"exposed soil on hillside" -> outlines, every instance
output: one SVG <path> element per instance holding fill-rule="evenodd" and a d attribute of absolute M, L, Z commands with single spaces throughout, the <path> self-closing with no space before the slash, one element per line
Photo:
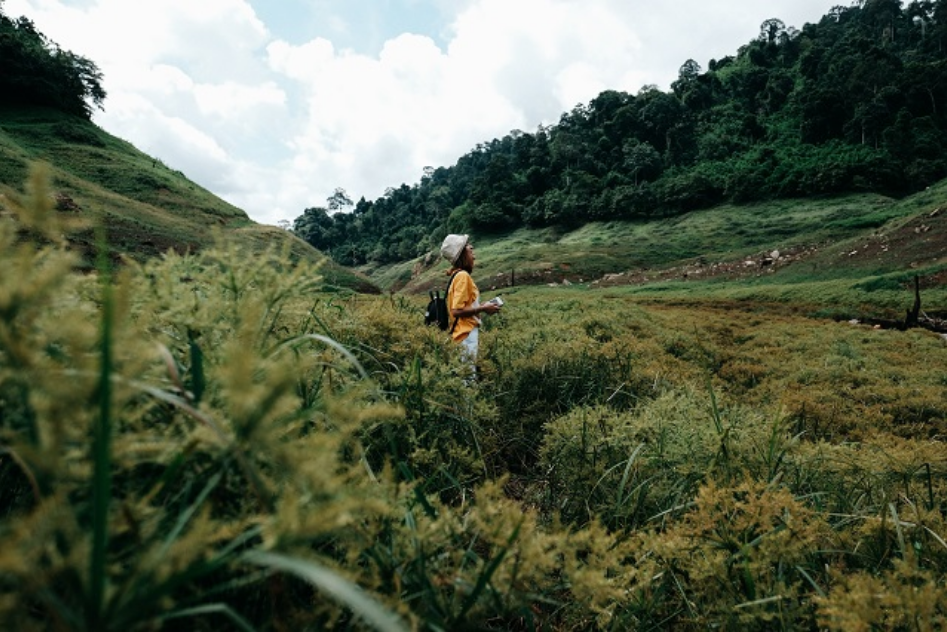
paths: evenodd
<path fill-rule="evenodd" d="M 947 206 L 941 206 L 892 228 L 872 234 L 861 240 L 850 242 L 843 247 L 837 244 L 796 245 L 757 253 L 739 260 L 711 263 L 698 259 L 660 270 L 631 270 L 609 274 L 591 282 L 592 287 L 609 287 L 621 285 L 637 285 L 660 281 L 715 278 L 734 279 L 771 275 L 784 268 L 805 263 L 821 270 L 836 265 L 852 268 L 907 271 L 947 262 Z M 947 270 L 921 277 L 921 288 L 938 287 L 947 284 Z M 579 280 L 564 276 L 559 282 L 575 283 Z"/>
<path fill-rule="evenodd" d="M 562 286 L 587 283 L 592 289 L 675 281 L 720 279 L 733 280 L 776 275 L 790 267 L 796 268 L 801 275 L 822 276 L 833 267 L 864 271 L 866 277 L 900 271 L 905 273 L 903 285 L 907 298 L 915 291 L 913 270 L 929 269 L 947 263 L 947 205 L 933 208 L 910 219 L 887 227 L 862 238 L 841 243 L 799 244 L 758 252 L 750 256 L 730 261 L 711 261 L 699 258 L 661 269 L 631 269 L 607 274 L 597 279 L 588 279 L 567 268 L 550 269 L 516 272 L 515 279 L 508 273 L 499 274 L 482 284 L 483 289 L 497 290 L 514 285 L 537 285 Z M 911 314 L 885 318 L 864 318 L 861 323 L 883 328 L 921 327 L 940 332 L 947 332 L 947 313 L 921 309 L 910 324 Z M 932 273 L 926 272 L 918 277 L 918 290 L 947 286 L 947 269 Z"/>
<path fill-rule="evenodd" d="M 857 271 L 863 269 L 865 277 L 903 271 L 907 309 L 914 289 L 912 270 L 927 270 L 940 264 L 947 264 L 947 205 L 934 206 L 910 219 L 891 224 L 862 238 L 841 243 L 788 244 L 729 261 L 712 261 L 700 257 L 660 269 L 639 268 L 613 271 L 598 278 L 590 278 L 572 267 L 550 265 L 544 268 L 501 273 L 487 278 L 477 278 L 482 290 L 497 291 L 510 286 L 539 285 L 558 286 L 587 284 L 593 289 L 677 281 L 718 279 L 733 280 L 772 276 L 782 273 L 794 273 L 798 276 L 824 277 L 834 267 Z M 926 272 L 919 277 L 919 290 L 947 286 L 947 269 L 933 273 Z M 425 293 L 432 289 L 443 289 L 440 278 L 424 283 L 411 282 L 413 292 Z M 945 328 L 945 314 L 928 311 L 930 329 L 941 330 Z M 887 328 L 904 325 L 904 314 L 886 321 L 877 319 L 871 323 Z M 437 261 L 418 263 L 412 276 L 416 279 Z"/>

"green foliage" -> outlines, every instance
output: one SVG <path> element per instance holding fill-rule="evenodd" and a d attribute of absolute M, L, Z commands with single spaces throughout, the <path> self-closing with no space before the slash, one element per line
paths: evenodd
<path fill-rule="evenodd" d="M 106 93 L 101 84 L 102 75 L 95 63 L 83 57 L 62 49 L 39 32 L 27 17 L 12 19 L 3 14 L 0 4 L 0 65 L 3 69 L 0 79 L 0 104 L 36 107 L 48 107 L 70 114 L 90 118 L 94 107 L 102 108 Z"/>
<path fill-rule="evenodd" d="M 0 628 L 21 630 L 192 629 L 514 629 L 535 630 L 896 628 L 939 624 L 947 615 L 940 581 L 947 568 L 947 461 L 942 442 L 947 422 L 941 337 L 920 331 L 885 331 L 727 303 L 638 302 L 631 292 L 524 288 L 510 294 L 503 312 L 486 320 L 477 382 L 443 333 L 419 325 L 422 297 L 349 295 L 320 291 L 319 271 L 276 250 L 251 258 L 237 243 L 110 269 L 105 239 L 96 271 L 78 275 L 67 235 L 78 228 L 56 211 L 40 169 L 0 224 L 0 316 Z"/>
<path fill-rule="evenodd" d="M 373 489 L 358 458 L 347 457 L 343 445 L 363 420 L 397 414 L 359 387 L 358 374 L 337 346 L 278 334 L 282 305 L 311 287 L 316 277 L 306 267 L 289 268 L 275 255 L 249 265 L 236 249 L 210 252 L 202 259 L 172 255 L 112 280 L 105 262 L 94 279 L 71 276 L 76 258 L 61 248 L 64 225 L 51 207 L 39 174 L 26 204 L 12 208 L 20 224 L 6 217 L 0 225 L 4 269 L 23 272 L 4 276 L 0 326 L 0 407 L 4 443 L 3 478 L 20 482 L 19 497 L 4 507 L 2 529 L 7 544 L 1 562 L 0 616 L 10 629 L 43 629 L 53 623 L 66 629 L 117 629 L 184 616 L 199 617 L 219 611 L 240 622 L 237 605 L 248 586 L 238 565 L 248 546 L 290 551 L 345 527 L 347 513 L 353 521 L 374 513 L 356 488 Z M 299 381 L 322 382 L 332 373 L 337 386 L 318 390 L 318 397 L 301 407 L 296 391 Z M 17 237 L 20 228 L 51 244 L 44 247 Z M 309 498 L 305 510 L 280 513 L 290 497 L 293 504 Z M 230 595 L 219 602 L 196 595 L 195 591 Z M 250 584 L 266 584 L 266 575 L 250 575 Z M 349 489 L 343 495 L 331 491 L 337 484 Z M 337 516 L 319 526 L 318 516 Z"/>
<path fill-rule="evenodd" d="M 332 235 L 333 256 L 348 265 L 389 264 L 429 253 L 446 232 L 474 232 L 478 237 L 530 227 L 576 228 L 591 222 L 678 216 L 724 203 L 744 204 L 769 200 L 862 193 L 900 196 L 922 190 L 947 175 L 947 118 L 947 66 L 943 59 L 942 3 L 903 3 L 893 0 L 838 7 L 818 21 L 796 29 L 773 17 L 761 26 L 760 35 L 723 60 L 711 60 L 705 72 L 695 60 L 686 60 L 669 93 L 646 85 L 635 95 L 609 90 L 563 114 L 557 124 L 528 133 L 516 130 L 504 137 L 481 143 L 451 166 L 430 171 L 417 185 L 391 188 L 381 200 L 359 202 L 353 213 L 334 214 L 310 242 L 319 247 L 321 235 Z M 431 242 L 427 247 L 414 247 L 425 238 Z"/>
<path fill-rule="evenodd" d="M 71 232 L 68 236 L 87 269 L 94 268 L 96 245 L 90 222 L 102 220 L 107 227 L 109 243 L 115 255 L 141 262 L 173 250 L 180 254 L 211 247 L 221 235 L 240 243 L 251 252 L 263 252 L 272 248 L 283 250 L 295 261 L 323 262 L 320 270 L 326 288 L 341 292 L 355 291 L 378 292 L 377 287 L 365 277 L 332 262 L 290 231 L 254 224 L 244 212 L 216 197 L 157 160 L 140 152 L 126 142 L 111 136 L 86 119 L 45 108 L 0 106 L 0 214 L 21 199 L 20 184 L 26 180 L 30 165 L 40 161 L 48 162 L 51 180 L 49 193 L 61 212 L 83 221 L 86 229 Z"/>
<path fill-rule="evenodd" d="M 515 286 L 569 282 L 578 289 L 630 284 L 639 295 L 716 296 L 726 300 L 786 302 L 791 294 L 799 305 L 836 301 L 839 312 L 855 315 L 886 311 L 904 301 L 903 288 L 869 296 L 859 290 L 873 277 L 914 275 L 930 276 L 925 292 L 936 306 L 941 292 L 937 278 L 943 250 L 941 208 L 947 202 L 942 185 L 899 200 L 873 194 L 854 194 L 836 198 L 779 200 L 743 205 L 726 204 L 677 216 L 638 221 L 591 222 L 568 232 L 554 228 L 518 230 L 509 234 L 475 237 L 479 257 L 474 275 L 480 287 L 517 291 Z M 380 286 L 412 293 L 443 285 L 443 264 L 428 258 L 365 270 Z M 854 285 L 848 293 L 841 287 L 832 288 L 830 297 L 822 297 L 812 284 L 829 283 Z M 777 250 L 782 258 L 771 266 L 762 265 Z"/>

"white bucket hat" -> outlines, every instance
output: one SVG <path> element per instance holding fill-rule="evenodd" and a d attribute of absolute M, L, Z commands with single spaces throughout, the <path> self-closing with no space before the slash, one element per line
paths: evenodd
<path fill-rule="evenodd" d="M 451 263 L 452 265 L 456 263 L 468 242 L 469 237 L 465 234 L 450 234 L 445 237 L 440 249 L 441 256 Z"/>

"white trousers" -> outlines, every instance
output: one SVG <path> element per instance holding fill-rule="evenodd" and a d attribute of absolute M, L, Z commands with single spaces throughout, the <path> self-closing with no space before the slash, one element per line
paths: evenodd
<path fill-rule="evenodd" d="M 479 343 L 479 328 L 474 328 L 465 339 L 461 341 L 461 353 L 464 360 L 474 365 L 477 359 Z"/>

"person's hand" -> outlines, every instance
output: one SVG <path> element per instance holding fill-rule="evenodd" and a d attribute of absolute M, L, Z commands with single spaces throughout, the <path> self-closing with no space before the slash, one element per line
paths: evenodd
<path fill-rule="evenodd" d="M 481 305 L 480 307 L 481 311 L 484 311 L 489 314 L 495 314 L 501 310 L 501 306 L 497 305 L 494 303 L 487 302 L 487 303 Z"/>

